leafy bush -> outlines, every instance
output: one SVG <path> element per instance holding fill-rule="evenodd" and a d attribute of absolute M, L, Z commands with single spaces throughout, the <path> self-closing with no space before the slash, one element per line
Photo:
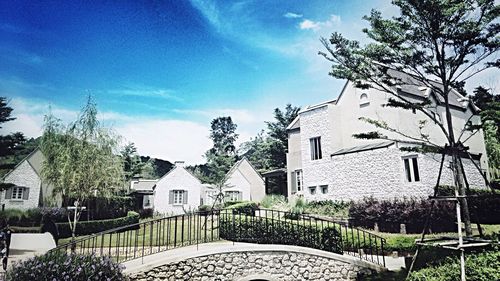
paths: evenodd
<path fill-rule="evenodd" d="M 349 202 L 338 201 L 328 200 L 322 201 L 315 201 L 307 202 L 305 206 L 305 213 L 311 214 L 315 214 L 329 216 L 336 216 L 347 217 L 350 204 Z"/>
<path fill-rule="evenodd" d="M 232 210 L 233 212 L 233 214 L 243 214 L 251 216 L 254 216 L 255 212 L 258 208 L 258 205 L 254 202 L 243 202 L 236 204 L 232 205 L 226 209 Z"/>
<path fill-rule="evenodd" d="M 112 196 L 110 197 L 95 197 L 88 199 L 87 203 L 87 207 L 88 217 L 92 220 L 97 220 L 110 219 L 122 217 L 126 216 L 128 211 L 133 211 L 135 208 L 135 201 L 134 197 L 126 196 Z M 87 219 L 87 214 L 86 212 L 82 215 L 82 219 Z"/>
<path fill-rule="evenodd" d="M 424 226 L 431 204 L 431 200 L 407 199 L 400 199 L 380 201 L 370 197 L 351 204 L 349 211 L 350 221 L 351 225 L 372 229 L 374 228 L 374 222 L 378 223 L 379 230 L 385 232 L 399 232 L 399 227 L 402 223 L 406 224 L 406 229 L 407 233 L 417 233 L 421 232 Z M 450 202 L 441 202 L 435 205 L 433 212 L 430 218 L 430 229 L 434 232 L 444 232 L 455 231 L 456 227 L 456 212 L 454 203 Z"/>
<path fill-rule="evenodd" d="M 212 206 L 208 205 L 201 205 L 198 209 L 199 212 L 208 212 L 212 210 Z"/>
<path fill-rule="evenodd" d="M 274 209 L 282 209 L 280 208 L 287 205 L 287 200 L 285 196 L 281 195 L 273 194 L 269 194 L 271 195 L 267 195 L 261 200 L 260 204 L 263 208 Z"/>
<path fill-rule="evenodd" d="M 154 209 L 152 208 L 148 208 L 144 209 L 140 209 L 139 212 L 138 212 L 141 219 L 148 218 L 152 218 L 154 214 Z"/>
<path fill-rule="evenodd" d="M 342 250 L 341 236 L 337 230 L 333 227 L 321 229 L 312 225 L 305 225 L 294 222 L 268 218 L 251 216 L 245 216 L 240 218 L 236 218 L 232 216 L 222 216 L 220 222 L 220 237 L 231 241 L 248 242 L 264 244 L 280 244 L 301 246 L 314 248 L 341 254 Z"/>
<path fill-rule="evenodd" d="M 306 203 L 304 199 L 301 197 L 297 197 L 291 204 L 290 211 L 285 216 L 285 218 L 290 219 L 298 219 L 304 212 L 306 207 Z"/>
<path fill-rule="evenodd" d="M 96 233 L 119 227 L 125 226 L 137 223 L 139 222 L 140 217 L 138 213 L 131 211 L 129 211 L 126 217 L 105 220 L 87 221 L 78 222 L 76 226 L 76 235 L 87 235 Z M 59 238 L 65 238 L 72 236 L 71 229 L 69 223 L 56 223 L 59 234 Z"/>
<path fill-rule="evenodd" d="M 466 255 L 466 275 L 468 281 L 483 281 L 500 280 L 500 250 L 497 248 L 492 251 L 486 251 L 481 253 Z M 444 261 L 437 265 L 428 267 L 411 273 L 410 277 L 406 280 L 413 281 L 451 281 L 460 280 L 460 263 L 458 257 L 447 257 Z"/>
<path fill-rule="evenodd" d="M 52 253 L 28 259 L 14 265 L 7 273 L 7 280 L 14 280 L 18 281 L 25 280 L 35 281 L 58 280 L 69 280 L 78 281 L 97 280 L 95 281 L 106 280 L 113 281 L 126 280 L 125 276 L 122 272 L 122 267 L 118 264 L 114 262 L 108 257 L 99 257 L 92 255 L 71 254 L 61 253 Z"/>
<path fill-rule="evenodd" d="M 225 202 L 224 203 L 224 208 L 226 208 L 236 204 L 242 203 L 245 201 L 227 201 Z"/>

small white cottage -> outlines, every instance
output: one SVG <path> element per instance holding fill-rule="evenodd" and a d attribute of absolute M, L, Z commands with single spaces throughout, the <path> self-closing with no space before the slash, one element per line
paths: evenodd
<path fill-rule="evenodd" d="M 183 214 L 190 210 L 192 211 L 197 210 L 201 203 L 204 187 L 200 180 L 184 168 L 184 161 L 176 161 L 174 168 L 159 179 L 154 188 L 154 211 L 165 215 L 178 214 Z"/>
<path fill-rule="evenodd" d="M 20 209 L 24 210 L 32 208 L 47 206 L 61 206 L 62 201 L 60 196 L 53 196 L 53 187 L 50 185 L 43 182 L 41 178 L 42 164 L 44 160 L 44 157 L 40 149 L 37 148 L 19 163 L 3 177 L 3 182 L 12 184 L 13 185 L 0 193 L 0 203 L 3 208 L 10 209 Z"/>
<path fill-rule="evenodd" d="M 226 201 L 242 201 L 240 200 L 258 202 L 262 200 L 265 195 L 265 185 L 264 180 L 249 161 L 244 157 L 236 163 L 234 165 L 229 171 L 226 176 L 223 190 Z"/>

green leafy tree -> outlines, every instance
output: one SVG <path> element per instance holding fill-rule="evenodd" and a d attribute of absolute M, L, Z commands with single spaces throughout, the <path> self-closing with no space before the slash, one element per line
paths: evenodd
<path fill-rule="evenodd" d="M 120 153 L 122 157 L 124 166 L 124 170 L 125 180 L 128 181 L 134 177 L 140 176 L 144 167 L 145 163 L 142 162 L 140 157 L 137 152 L 137 148 L 136 148 L 134 143 L 129 143 L 124 146 Z"/>
<path fill-rule="evenodd" d="M 140 175 L 141 178 L 148 179 L 153 179 L 157 178 L 156 173 L 156 167 L 155 163 L 153 159 L 151 159 L 144 163 L 143 163 Z"/>
<path fill-rule="evenodd" d="M 362 47 L 359 42 L 347 39 L 337 32 L 333 33 L 329 40 L 321 38 L 326 51 L 319 53 L 332 63 L 331 75 L 337 78 L 353 81 L 357 87 L 378 89 L 391 95 L 387 106 L 409 109 L 419 111 L 436 124 L 446 138 L 452 160 L 452 165 L 459 194 L 465 195 L 464 175 L 460 168 L 460 153 L 463 149 L 462 142 L 466 134 L 455 134 L 449 100 L 453 97 L 452 90 L 457 89 L 463 92 L 463 86 L 469 78 L 489 68 L 498 67 L 500 63 L 498 59 L 493 59 L 500 46 L 498 36 L 500 28 L 498 21 L 500 10 L 493 0 L 393 0 L 392 3 L 400 9 L 400 15 L 389 19 L 383 18 L 379 11 L 373 10 L 370 15 L 365 17 L 371 27 L 363 30 L 372 42 Z M 428 107 L 430 103 L 428 99 L 420 103 L 412 102 L 397 92 L 397 87 L 408 83 L 425 86 L 444 101 L 445 117 L 443 121 L 434 116 Z M 407 139 L 419 141 L 426 146 L 438 150 L 443 148 L 431 142 L 427 135 L 411 136 L 395 129 L 383 121 L 366 120 L 380 129 L 397 133 Z M 466 198 L 460 198 L 459 202 L 463 211 L 466 234 L 471 237 L 472 231 Z M 364 138 L 389 138 L 377 130 L 357 136 Z M 409 82 L 394 75 L 395 71 L 403 73 L 411 78 Z"/>
<path fill-rule="evenodd" d="M 26 142 L 26 140 L 23 134 L 18 132 L 7 135 L 0 135 L 0 175 L 3 175 L 7 171 L 11 169 L 16 165 L 18 156 L 23 149 Z M 0 129 L 2 128 L 2 124 L 11 121 L 16 119 L 11 116 L 13 109 L 9 106 L 5 97 L 0 97 Z M 0 183 L 0 191 L 8 187 L 8 186 Z"/>
<path fill-rule="evenodd" d="M 210 137 L 213 143 L 213 147 L 204 154 L 207 161 L 208 171 L 209 169 L 208 182 L 211 183 L 218 183 L 222 181 L 229 170 L 236 161 L 237 160 L 235 142 L 239 136 L 236 133 L 237 124 L 234 124 L 231 117 L 219 117 L 212 120 L 211 124 Z"/>
<path fill-rule="evenodd" d="M 110 195 L 118 188 L 124 186 L 122 161 L 118 155 L 118 137 L 111 131 L 102 127 L 98 122 L 96 105 L 89 96 L 87 103 L 83 108 L 76 121 L 64 127 L 60 120 L 50 114 L 45 117 L 44 130 L 41 142 L 41 149 L 45 157 L 42 168 L 42 179 L 54 186 L 54 193 L 61 194 L 65 200 L 72 199 L 76 208 L 71 219 L 68 211 L 68 220 L 71 228 L 73 240 L 75 238 L 77 223 L 81 213 L 82 209 L 89 197 L 96 196 L 106 197 Z"/>
<path fill-rule="evenodd" d="M 268 141 L 268 151 L 270 158 L 270 166 L 273 168 L 282 168 L 286 167 L 286 154 L 288 150 L 288 133 L 286 129 L 291 122 L 297 117 L 299 110 L 300 112 L 300 107 L 295 107 L 288 103 L 283 110 L 275 107 L 274 114 L 274 121 L 270 122 L 266 122 L 268 130 L 268 134 L 270 139 Z"/>
<path fill-rule="evenodd" d="M 485 140 L 489 163 L 490 173 L 492 179 L 500 182 L 500 96 L 492 94 L 490 90 L 480 86 L 475 89 L 474 94 L 471 98 L 474 102 L 481 110 L 480 114 L 482 121 L 481 127 L 483 131 Z"/>

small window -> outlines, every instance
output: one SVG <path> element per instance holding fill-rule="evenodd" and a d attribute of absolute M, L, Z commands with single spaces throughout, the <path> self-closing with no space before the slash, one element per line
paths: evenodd
<path fill-rule="evenodd" d="M 360 101 L 359 106 L 361 107 L 365 107 L 369 105 L 370 103 L 369 99 L 368 98 L 368 94 L 364 93 L 363 92 L 360 96 Z"/>
<path fill-rule="evenodd" d="M 316 186 L 313 186 L 309 187 L 310 194 L 312 195 L 316 194 Z"/>
<path fill-rule="evenodd" d="M 328 192 L 328 185 L 322 185 L 320 186 L 322 194 L 327 194 Z"/>
<path fill-rule="evenodd" d="M 417 157 L 412 157 L 403 159 L 404 161 L 404 165 L 406 180 L 409 182 L 418 182 L 420 181 L 420 177 Z"/>
<path fill-rule="evenodd" d="M 24 188 L 22 187 L 17 187 L 17 186 L 12 188 L 12 195 L 11 199 L 23 199 L 23 192 Z"/>
<path fill-rule="evenodd" d="M 301 191 L 302 190 L 302 186 L 303 180 L 302 170 L 297 170 L 295 171 L 296 175 L 296 183 L 297 191 Z"/>
<path fill-rule="evenodd" d="M 241 192 L 237 191 L 226 191 L 225 193 L 226 201 L 237 201 L 241 200 Z"/>
<path fill-rule="evenodd" d="M 183 204 L 184 192 L 183 190 L 174 190 L 173 193 L 174 197 L 173 204 L 175 205 L 179 205 Z"/>
<path fill-rule="evenodd" d="M 321 142 L 321 137 L 310 138 L 311 161 L 312 160 L 315 160 L 322 159 Z"/>

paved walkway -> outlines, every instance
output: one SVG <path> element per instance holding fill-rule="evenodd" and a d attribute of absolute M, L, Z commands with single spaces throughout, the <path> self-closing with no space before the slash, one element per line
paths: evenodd
<path fill-rule="evenodd" d="M 38 255 L 44 254 L 49 250 L 56 247 L 55 241 L 50 233 L 13 233 L 11 237 L 11 241 L 9 257 L 8 262 L 8 268 L 18 261 Z M 3 270 L 0 265 L 0 273 L 3 273 Z"/>

